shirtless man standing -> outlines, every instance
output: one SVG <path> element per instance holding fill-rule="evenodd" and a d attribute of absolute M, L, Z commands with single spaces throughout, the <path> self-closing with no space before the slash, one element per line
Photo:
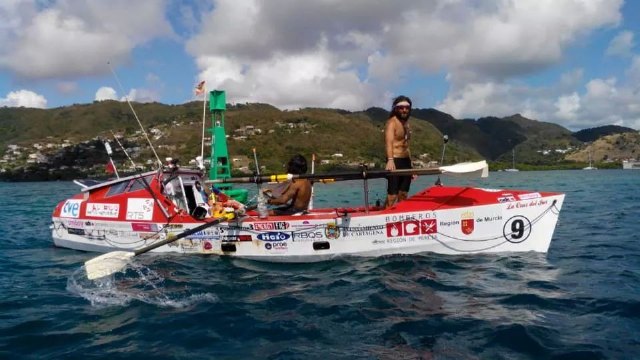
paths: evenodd
<path fill-rule="evenodd" d="M 411 135 L 411 131 L 408 122 L 411 112 L 412 102 L 407 96 L 399 96 L 393 100 L 393 106 L 385 126 L 385 149 L 387 161 L 385 169 L 389 171 L 400 169 L 408 169 L 412 168 L 409 147 L 409 142 Z M 385 208 L 392 206 L 397 202 L 406 199 L 408 194 L 412 178 L 410 174 L 409 176 L 392 176 L 388 177 L 387 197 L 385 203 Z"/>

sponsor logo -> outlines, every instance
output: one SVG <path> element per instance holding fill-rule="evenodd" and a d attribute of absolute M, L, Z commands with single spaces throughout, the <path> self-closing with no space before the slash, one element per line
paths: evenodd
<path fill-rule="evenodd" d="M 536 199 L 541 197 L 541 194 L 537 192 L 535 192 L 533 193 L 519 194 L 518 197 L 521 200 L 525 200 Z"/>
<path fill-rule="evenodd" d="M 386 216 L 385 218 L 385 222 L 387 223 L 394 222 L 398 222 L 406 220 L 416 220 L 431 219 L 436 218 L 435 212 L 428 212 L 428 213 L 406 214 L 402 214 Z"/>
<path fill-rule="evenodd" d="M 219 238 L 220 232 L 216 229 L 206 229 L 197 232 L 188 236 L 187 238 L 192 239 L 214 238 Z"/>
<path fill-rule="evenodd" d="M 358 237 L 368 237 L 373 236 L 384 235 L 386 227 L 385 225 L 372 225 L 374 226 L 350 227 L 341 227 L 342 233 L 343 236 Z"/>
<path fill-rule="evenodd" d="M 493 216 L 488 216 L 480 217 L 476 219 L 476 222 L 480 223 L 483 222 L 487 222 L 500 221 L 502 220 L 502 216 L 500 215 L 497 215 Z"/>
<path fill-rule="evenodd" d="M 129 198 L 127 204 L 126 220 L 152 220 L 153 216 L 153 212 L 154 206 L 153 199 L 147 198 Z"/>
<path fill-rule="evenodd" d="M 437 233 L 437 223 L 436 219 L 425 219 L 423 220 L 409 220 L 400 222 L 388 223 L 387 222 L 386 227 L 387 237 L 411 236 L 424 235 L 432 234 Z"/>
<path fill-rule="evenodd" d="M 67 230 L 69 234 L 78 235 L 85 235 L 85 233 L 84 229 L 68 228 L 67 229 Z"/>
<path fill-rule="evenodd" d="M 293 241 L 303 241 L 320 239 L 324 237 L 324 236 L 323 232 L 318 230 L 319 231 L 311 231 L 297 232 L 293 233 Z"/>
<path fill-rule="evenodd" d="M 515 197 L 513 195 L 509 195 L 507 196 L 503 196 L 498 198 L 497 201 L 500 203 L 511 202 L 516 201 Z"/>
<path fill-rule="evenodd" d="M 117 218 L 119 215 L 119 204 L 101 203 L 87 203 L 85 213 L 86 211 L 86 216 L 98 217 L 113 218 Z"/>
<path fill-rule="evenodd" d="M 252 241 L 251 235 L 224 235 L 220 237 L 222 241 L 229 242 L 248 241 Z"/>
<path fill-rule="evenodd" d="M 69 220 L 67 221 L 67 225 L 68 227 L 79 228 L 83 228 L 85 227 L 85 223 L 81 220 Z"/>
<path fill-rule="evenodd" d="M 63 206 L 60 213 L 60 217 L 74 218 L 78 218 L 79 217 L 81 200 L 67 200 Z"/>
<path fill-rule="evenodd" d="M 475 223 L 474 216 L 473 212 L 469 211 L 468 211 L 461 214 L 461 222 L 460 220 L 461 230 L 463 234 L 469 235 L 474 232 Z"/>
<path fill-rule="evenodd" d="M 327 239 L 338 239 L 340 236 L 340 231 L 335 223 L 329 223 L 325 229 L 324 233 Z"/>
<path fill-rule="evenodd" d="M 205 251 L 211 251 L 213 248 L 213 246 L 211 242 L 207 241 L 203 241 L 203 245 L 202 243 L 203 249 Z"/>
<path fill-rule="evenodd" d="M 284 230 L 288 229 L 290 225 L 289 224 L 288 222 L 263 222 L 259 223 L 254 223 L 250 225 L 251 229 L 256 230 Z"/>
<path fill-rule="evenodd" d="M 268 250 L 272 250 L 276 251 L 281 250 L 279 251 L 287 250 L 287 243 L 285 242 L 271 242 L 265 244 L 265 249 Z"/>
<path fill-rule="evenodd" d="M 158 227 L 156 224 L 146 223 L 132 223 L 131 226 L 133 231 L 148 232 L 154 232 L 158 231 Z"/>
<path fill-rule="evenodd" d="M 538 198 L 540 199 L 533 199 L 527 202 L 523 201 L 519 201 L 514 203 L 511 203 L 507 204 L 507 210 L 516 209 L 522 209 L 532 207 L 547 205 L 548 201 L 547 200 L 543 198 Z"/>
<path fill-rule="evenodd" d="M 290 238 L 290 235 L 282 232 L 266 232 L 268 233 L 264 233 L 257 235 L 257 239 L 264 241 L 284 241 Z"/>

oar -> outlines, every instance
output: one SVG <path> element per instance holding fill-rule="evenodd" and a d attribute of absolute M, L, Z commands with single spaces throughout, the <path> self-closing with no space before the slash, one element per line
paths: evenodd
<path fill-rule="evenodd" d="M 357 172 L 330 173 L 324 174 L 283 174 L 243 177 L 235 177 L 207 180 L 206 183 L 257 183 L 270 182 L 275 183 L 287 181 L 294 179 L 306 179 L 324 182 L 364 179 L 382 178 L 390 176 L 413 175 L 458 174 L 481 174 L 482 177 L 486 177 L 488 173 L 488 166 L 485 160 L 477 162 L 463 163 L 435 168 L 400 169 L 391 171 L 383 170 L 365 170 Z"/>
<path fill-rule="evenodd" d="M 164 240 L 152 244 L 134 251 L 113 251 L 88 260 L 84 264 L 87 276 L 87 278 L 91 280 L 107 276 L 119 271 L 125 267 L 131 258 L 150 251 L 159 247 L 173 242 L 210 227 L 218 224 L 227 219 L 226 217 L 220 217 L 208 222 L 207 222 L 196 227 L 185 231 L 175 236 L 169 236 Z"/>

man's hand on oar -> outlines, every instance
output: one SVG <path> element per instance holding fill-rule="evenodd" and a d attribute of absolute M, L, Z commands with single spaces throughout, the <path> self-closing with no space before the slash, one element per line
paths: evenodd
<path fill-rule="evenodd" d="M 216 225 L 226 220 L 226 215 L 212 220 L 196 227 L 185 231 L 175 236 L 168 236 L 165 240 L 159 241 L 145 247 L 132 251 L 115 251 L 104 254 L 86 261 L 84 265 L 87 276 L 87 278 L 91 280 L 107 276 L 119 271 L 125 267 L 129 263 L 130 259 L 136 256 L 147 252 L 167 244 L 171 243 L 195 233 Z"/>

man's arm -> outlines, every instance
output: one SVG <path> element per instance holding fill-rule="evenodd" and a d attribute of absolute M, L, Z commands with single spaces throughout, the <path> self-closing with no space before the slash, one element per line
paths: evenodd
<path fill-rule="evenodd" d="M 395 164 L 393 160 L 393 146 L 395 138 L 395 129 L 394 125 L 393 118 L 392 118 L 387 121 L 385 128 L 385 151 L 387 159 L 385 169 L 388 170 L 396 170 Z"/>
<path fill-rule="evenodd" d="M 297 192 L 298 188 L 298 185 L 294 182 L 289 185 L 281 195 L 275 198 L 271 198 L 267 200 L 268 204 L 275 205 L 282 205 L 287 204 L 287 202 L 293 198 Z"/>

